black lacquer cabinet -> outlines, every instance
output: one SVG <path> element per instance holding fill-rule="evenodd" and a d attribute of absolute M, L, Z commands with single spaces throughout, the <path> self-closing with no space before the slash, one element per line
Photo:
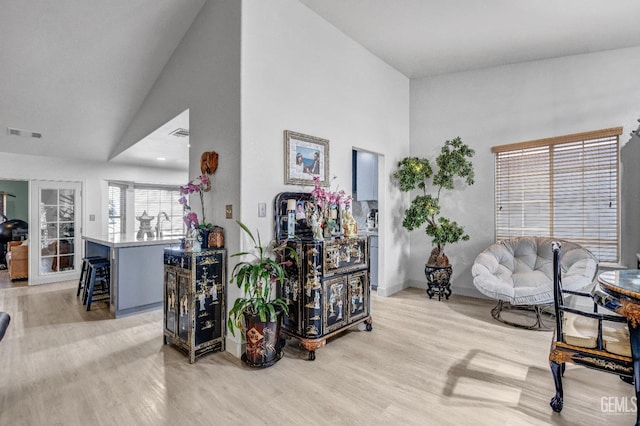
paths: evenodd
<path fill-rule="evenodd" d="M 164 249 L 164 342 L 172 344 L 189 356 L 190 363 L 194 363 L 197 358 L 208 353 L 225 349 L 225 340 L 226 261 L 227 253 L 225 249 L 206 249 L 200 252 L 188 252 L 177 249 Z"/>

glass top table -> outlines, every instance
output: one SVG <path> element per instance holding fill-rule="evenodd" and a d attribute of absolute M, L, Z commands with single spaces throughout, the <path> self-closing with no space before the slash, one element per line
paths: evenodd
<path fill-rule="evenodd" d="M 627 270 L 608 271 L 599 274 L 597 279 L 598 285 L 593 289 L 595 290 L 599 287 L 606 293 L 614 297 L 620 298 L 630 302 L 635 302 L 640 303 L 640 269 L 629 269 Z"/>

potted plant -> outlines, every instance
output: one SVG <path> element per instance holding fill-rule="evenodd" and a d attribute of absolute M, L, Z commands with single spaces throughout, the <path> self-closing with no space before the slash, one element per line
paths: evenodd
<path fill-rule="evenodd" d="M 211 182 L 209 177 L 205 173 L 190 181 L 185 185 L 180 187 L 180 192 L 181 196 L 178 201 L 183 205 L 183 217 L 187 230 L 187 236 L 191 235 L 192 238 L 197 238 L 202 248 L 208 248 L 208 235 L 213 226 L 212 224 L 206 222 L 204 203 L 204 192 L 211 191 Z M 202 215 L 202 220 L 200 221 L 197 214 L 188 203 L 187 197 L 195 193 L 199 196 Z"/>
<path fill-rule="evenodd" d="M 276 255 L 278 251 L 290 250 L 295 260 L 297 253 L 291 248 L 286 246 L 286 242 L 277 245 L 273 242 L 269 248 L 263 247 L 259 233 L 256 238 L 243 222 L 237 221 L 239 225 L 252 241 L 255 251 L 235 253 L 231 257 L 244 256 L 252 256 L 250 260 L 242 261 L 235 265 L 232 271 L 230 282 L 235 282 L 238 288 L 242 290 L 244 297 L 237 298 L 229 312 L 228 327 L 235 337 L 235 329 L 241 330 L 246 342 L 246 350 L 241 359 L 251 367 L 267 367 L 276 363 L 282 356 L 283 339 L 280 339 L 280 326 L 283 314 L 288 312 L 288 307 L 286 301 L 283 297 L 276 297 L 276 286 L 283 286 L 286 276 L 285 267 L 289 262 L 280 263 L 270 256 Z M 276 258 L 285 259 L 284 255 Z"/>
<path fill-rule="evenodd" d="M 473 163 L 469 160 L 474 156 L 474 152 L 457 136 L 455 139 L 445 141 L 440 153 L 435 159 L 436 171 L 432 168 L 431 164 L 427 158 L 407 157 L 401 160 L 392 176 L 397 182 L 401 191 L 408 192 L 418 189 L 423 191 L 412 199 L 409 207 L 405 210 L 402 225 L 409 231 L 420 228 L 425 224 L 425 233 L 432 238 L 433 249 L 428 257 L 425 267 L 428 285 L 427 292 L 430 298 L 437 293 L 440 299 L 443 294 L 448 298 L 451 293 L 450 286 L 450 279 L 452 268 L 445 253 L 446 245 L 469 239 L 462 226 L 450 219 L 441 215 L 440 197 L 442 190 L 454 190 L 455 178 L 461 178 L 468 185 L 472 185 L 474 181 Z"/>

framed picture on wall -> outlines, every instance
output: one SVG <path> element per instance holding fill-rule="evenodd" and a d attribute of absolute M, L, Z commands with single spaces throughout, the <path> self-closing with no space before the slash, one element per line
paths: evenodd
<path fill-rule="evenodd" d="M 318 177 L 321 186 L 329 186 L 329 140 L 316 137 L 295 132 L 288 130 L 284 130 L 284 140 L 285 184 L 300 185 L 314 185 L 314 177 Z"/>

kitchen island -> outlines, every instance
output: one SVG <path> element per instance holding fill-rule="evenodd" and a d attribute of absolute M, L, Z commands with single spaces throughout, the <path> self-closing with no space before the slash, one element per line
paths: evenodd
<path fill-rule="evenodd" d="M 165 247 L 175 246 L 180 243 L 180 239 L 176 237 L 168 237 L 137 239 L 135 234 L 117 234 L 106 236 L 83 236 L 85 248 L 85 256 L 97 256 L 109 258 L 111 268 L 111 282 L 110 311 L 116 318 L 160 308 L 163 304 L 163 291 L 164 273 L 163 256 Z"/>

